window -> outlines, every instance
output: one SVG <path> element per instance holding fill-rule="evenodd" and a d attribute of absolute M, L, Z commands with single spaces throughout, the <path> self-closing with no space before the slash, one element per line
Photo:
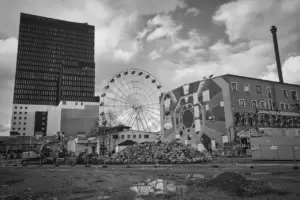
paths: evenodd
<path fill-rule="evenodd" d="M 244 91 L 246 92 L 250 92 L 250 85 L 249 84 L 245 84 L 244 87 Z"/>
<path fill-rule="evenodd" d="M 264 108 L 265 106 L 263 105 L 265 105 L 264 101 L 260 101 L 260 108 Z"/>
<path fill-rule="evenodd" d="M 26 110 L 28 107 L 25 107 Z"/>
<path fill-rule="evenodd" d="M 27 114 L 27 112 L 24 113 Z"/>
<path fill-rule="evenodd" d="M 139 137 L 140 140 L 142 138 L 140 134 Z"/>
<path fill-rule="evenodd" d="M 17 112 L 14 112 L 14 114 L 17 114 Z"/>
<path fill-rule="evenodd" d="M 136 139 L 136 135 L 133 135 L 133 139 Z"/>
<path fill-rule="evenodd" d="M 257 93 L 261 93 L 261 86 L 256 86 L 256 91 Z"/>
<path fill-rule="evenodd" d="M 294 100 L 298 100 L 298 98 L 297 91 L 291 91 L 293 101 Z"/>
<path fill-rule="evenodd" d="M 257 101 L 256 100 L 252 100 L 252 107 L 255 108 L 257 107 Z"/>
<path fill-rule="evenodd" d="M 121 135 L 121 139 L 124 139 L 125 138 L 124 135 Z"/>
<path fill-rule="evenodd" d="M 291 106 L 291 110 L 294 110 L 295 109 L 295 105 L 292 104 Z"/>
<path fill-rule="evenodd" d="M 286 89 L 283 89 L 283 93 L 284 97 L 288 98 L 288 93 Z"/>
<path fill-rule="evenodd" d="M 149 135 L 144 135 L 144 138 L 147 139 L 149 138 Z"/>
<path fill-rule="evenodd" d="M 239 99 L 239 106 L 241 107 L 245 107 L 245 100 L 243 99 Z"/>
<path fill-rule="evenodd" d="M 289 104 L 285 104 L 285 109 L 288 110 L 289 110 Z"/>
<path fill-rule="evenodd" d="M 237 91 L 237 83 L 236 82 L 233 82 L 231 83 L 232 91 Z"/>
<path fill-rule="evenodd" d="M 272 98 L 272 95 L 271 88 L 267 87 L 268 98 Z"/>
<path fill-rule="evenodd" d="M 130 139 L 130 135 L 127 135 L 127 139 Z"/>

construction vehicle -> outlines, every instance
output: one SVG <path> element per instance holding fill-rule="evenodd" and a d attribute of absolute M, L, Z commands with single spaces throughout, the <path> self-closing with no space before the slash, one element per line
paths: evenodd
<path fill-rule="evenodd" d="M 38 147 L 36 151 L 23 152 L 21 163 L 24 167 L 28 164 L 41 164 L 39 165 L 46 164 L 54 164 L 58 165 L 58 163 L 62 160 L 66 162 L 68 158 L 68 154 L 65 143 L 64 139 L 64 135 L 60 132 L 58 132 L 58 133 L 49 139 L 46 140 L 42 142 L 42 144 Z M 48 145 L 54 144 L 57 143 L 59 148 L 53 151 L 50 147 L 49 149 Z"/>

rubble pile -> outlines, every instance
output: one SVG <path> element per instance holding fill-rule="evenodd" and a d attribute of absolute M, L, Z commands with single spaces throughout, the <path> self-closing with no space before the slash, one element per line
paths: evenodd
<path fill-rule="evenodd" d="M 204 183 L 205 186 L 222 190 L 232 195 L 244 197 L 251 197 L 261 195 L 265 195 L 271 193 L 284 193 L 284 191 L 279 191 L 279 190 L 272 187 L 268 183 L 257 181 L 247 179 L 241 175 L 233 172 L 224 172 L 218 176 Z"/>
<path fill-rule="evenodd" d="M 176 141 L 173 141 L 169 143 L 163 142 L 147 142 L 139 144 L 136 144 L 125 149 L 118 153 L 114 154 L 108 163 L 115 164 L 139 164 L 154 163 L 157 159 L 161 163 L 198 163 L 210 161 L 211 157 L 208 152 L 201 152 L 194 148 L 190 146 L 188 146 Z"/>

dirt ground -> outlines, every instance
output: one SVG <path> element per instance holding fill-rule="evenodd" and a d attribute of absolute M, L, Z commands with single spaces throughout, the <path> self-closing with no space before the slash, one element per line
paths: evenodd
<path fill-rule="evenodd" d="M 272 200 L 283 199 L 291 200 L 300 198 L 300 170 L 294 170 L 292 165 L 284 165 L 280 166 L 272 165 L 257 165 L 252 169 L 246 164 L 234 165 L 236 164 L 218 164 L 218 168 L 212 164 L 194 164 L 192 165 L 162 165 L 158 167 L 150 166 L 109 166 L 105 169 L 100 166 L 92 166 L 87 168 L 83 165 L 78 165 L 73 168 L 70 166 L 63 166 L 55 167 L 51 165 L 45 166 L 0 166 L 0 199 L 22 199 L 85 200 L 110 199 L 119 200 L 178 199 L 190 200 L 195 199 L 223 199 L 221 200 L 233 199 L 237 200 L 242 198 L 237 196 L 233 196 L 222 190 L 211 187 L 202 187 L 201 183 L 206 180 L 210 180 L 223 172 L 230 171 L 238 173 L 249 179 L 263 181 L 275 188 L 285 191 L 281 193 L 273 193 L 252 197 L 249 199 L 268 199 Z"/>

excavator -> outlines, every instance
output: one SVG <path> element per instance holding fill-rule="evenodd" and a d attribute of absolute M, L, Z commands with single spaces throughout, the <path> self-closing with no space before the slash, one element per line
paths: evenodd
<path fill-rule="evenodd" d="M 35 164 L 39 163 L 40 165 L 45 164 L 54 164 L 58 165 L 58 164 L 61 160 L 66 161 L 67 158 L 68 160 L 68 152 L 65 144 L 64 137 L 63 133 L 59 132 L 57 134 L 50 138 L 42 142 L 42 144 L 38 147 L 36 151 L 24 152 L 22 156 L 21 165 L 25 166 L 29 164 Z M 48 145 L 52 144 L 54 143 L 58 143 L 58 149 L 53 151 L 52 149 L 47 146 Z"/>

